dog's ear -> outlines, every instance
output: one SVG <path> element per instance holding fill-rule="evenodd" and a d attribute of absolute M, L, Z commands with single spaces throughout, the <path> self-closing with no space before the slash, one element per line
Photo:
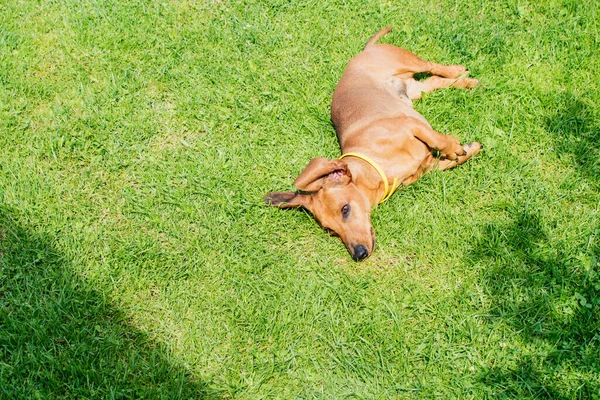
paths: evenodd
<path fill-rule="evenodd" d="M 309 163 L 302 173 L 298 176 L 293 185 L 302 191 L 315 192 L 322 188 L 326 183 L 335 185 L 348 184 L 351 180 L 351 174 L 345 161 L 338 159 L 331 160 L 323 158 L 314 158 Z"/>
<path fill-rule="evenodd" d="M 310 211 L 312 207 L 313 200 L 312 195 L 292 192 L 273 192 L 266 195 L 264 199 L 266 205 L 282 208 L 303 207 Z"/>

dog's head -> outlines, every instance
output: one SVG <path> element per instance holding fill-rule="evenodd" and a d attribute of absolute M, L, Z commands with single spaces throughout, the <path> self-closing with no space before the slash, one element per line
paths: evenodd
<path fill-rule="evenodd" d="M 364 259 L 372 253 L 375 243 L 375 237 L 371 222 L 371 205 L 369 200 L 356 186 L 352 181 L 352 176 L 345 161 L 337 159 L 331 160 L 320 158 L 316 158 L 312 160 L 294 182 L 294 186 L 305 193 L 289 192 L 274 192 L 265 196 L 265 204 L 282 208 L 297 207 L 303 207 L 311 212 L 320 225 L 331 233 L 339 236 L 352 256 L 354 260 L 359 261 Z"/>

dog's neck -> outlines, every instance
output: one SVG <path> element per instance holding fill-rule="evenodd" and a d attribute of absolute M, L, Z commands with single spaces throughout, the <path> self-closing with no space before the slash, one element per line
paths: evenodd
<path fill-rule="evenodd" d="M 373 209 L 378 205 L 385 194 L 385 189 L 381 175 L 376 171 L 374 167 L 365 160 L 355 157 L 344 158 L 352 176 L 352 181 L 356 186 L 369 200 Z"/>

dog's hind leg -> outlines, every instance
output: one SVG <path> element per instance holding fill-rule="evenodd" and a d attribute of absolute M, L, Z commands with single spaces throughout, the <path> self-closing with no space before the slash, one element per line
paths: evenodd
<path fill-rule="evenodd" d="M 423 92 L 430 92 L 434 90 L 451 86 L 458 88 L 471 89 L 479 83 L 478 79 L 466 78 L 453 79 L 451 78 L 443 78 L 439 76 L 433 76 L 423 81 L 418 81 L 412 78 L 405 80 L 406 86 L 406 93 L 411 100 L 420 100 Z"/>
<path fill-rule="evenodd" d="M 426 62 L 427 66 L 422 72 L 428 73 L 432 75 L 437 76 L 454 79 L 458 78 L 462 75 L 468 74 L 468 70 L 462 65 L 447 65 L 430 62 Z"/>
<path fill-rule="evenodd" d="M 405 49 L 395 46 L 387 44 L 378 44 L 365 49 L 361 58 L 365 59 L 367 63 L 380 69 L 384 68 L 386 72 L 403 79 L 411 78 L 416 73 L 421 73 L 455 79 L 469 72 L 463 65 L 445 65 L 421 59 L 420 57 Z"/>

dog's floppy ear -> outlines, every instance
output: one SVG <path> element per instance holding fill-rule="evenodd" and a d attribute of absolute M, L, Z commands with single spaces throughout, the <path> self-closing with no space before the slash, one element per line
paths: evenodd
<path fill-rule="evenodd" d="M 303 207 L 310 211 L 312 207 L 312 202 L 313 200 L 312 195 L 292 192 L 273 192 L 266 195 L 264 199 L 266 205 L 282 208 Z"/>
<path fill-rule="evenodd" d="M 301 174 L 297 178 L 294 183 L 294 186 L 303 191 L 311 192 L 315 192 L 322 188 L 326 182 L 337 184 L 348 184 L 351 180 L 351 174 L 345 161 L 338 159 L 331 160 L 323 158 L 314 158 L 309 163 Z"/>

